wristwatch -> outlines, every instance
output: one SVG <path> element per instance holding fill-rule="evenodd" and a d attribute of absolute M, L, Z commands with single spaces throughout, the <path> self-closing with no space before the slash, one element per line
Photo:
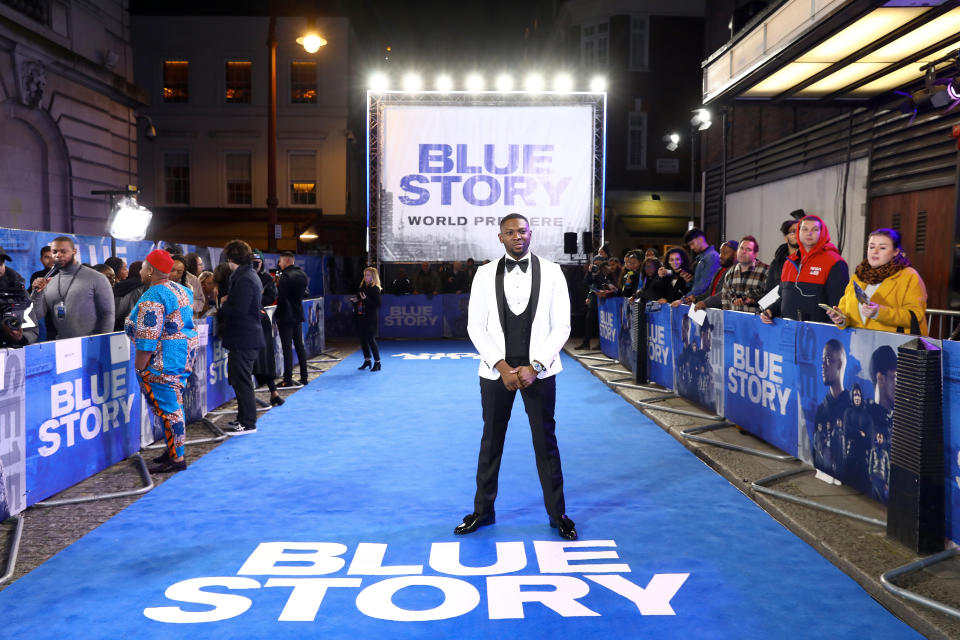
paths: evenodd
<path fill-rule="evenodd" d="M 532 367 L 537 374 L 541 373 L 547 369 L 538 361 L 533 361 L 531 364 Z"/>

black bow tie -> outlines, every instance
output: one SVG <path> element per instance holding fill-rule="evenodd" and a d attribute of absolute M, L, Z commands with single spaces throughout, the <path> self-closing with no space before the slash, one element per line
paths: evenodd
<path fill-rule="evenodd" d="M 506 268 L 508 273 L 512 271 L 514 267 L 518 266 L 524 274 L 528 267 L 529 263 L 529 259 L 525 258 L 520 260 L 514 260 L 507 258 L 506 261 Z"/>

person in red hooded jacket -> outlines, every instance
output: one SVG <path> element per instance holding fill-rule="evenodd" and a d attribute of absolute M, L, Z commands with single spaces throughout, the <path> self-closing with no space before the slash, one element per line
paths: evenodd
<path fill-rule="evenodd" d="M 823 221 L 818 216 L 808 215 L 801 219 L 798 229 L 798 251 L 788 256 L 782 268 L 779 290 L 780 298 L 761 314 L 761 321 L 771 325 L 775 316 L 798 320 L 831 323 L 830 317 L 817 305 L 824 304 L 832 307 L 838 304 L 849 281 L 848 266 L 837 249 L 830 241 L 829 231 Z"/>

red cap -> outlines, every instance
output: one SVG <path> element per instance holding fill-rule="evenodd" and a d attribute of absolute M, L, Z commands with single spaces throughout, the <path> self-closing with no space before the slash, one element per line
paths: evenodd
<path fill-rule="evenodd" d="M 174 261 L 171 256 L 166 250 L 156 249 L 147 255 L 146 262 L 162 273 L 168 274 L 172 269 Z"/>

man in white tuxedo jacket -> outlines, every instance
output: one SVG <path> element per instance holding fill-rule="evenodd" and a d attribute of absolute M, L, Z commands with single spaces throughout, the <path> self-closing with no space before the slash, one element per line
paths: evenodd
<path fill-rule="evenodd" d="M 529 419 L 538 472 L 550 525 L 557 528 L 561 538 L 577 540 L 574 523 L 566 516 L 561 463 L 555 432 L 554 414 L 556 395 L 555 374 L 562 369 L 559 355 L 570 333 L 570 306 L 567 285 L 560 266 L 530 253 L 531 232 L 527 218 L 515 213 L 501 219 L 499 239 L 505 247 L 506 255 L 479 268 L 474 279 L 469 302 L 468 333 L 481 358 L 479 369 L 483 422 L 483 432 L 478 461 L 474 510 L 455 529 L 455 534 L 466 534 L 496 521 L 494 507 L 498 486 L 498 476 L 506 431 L 516 394 L 519 389 Z"/>

